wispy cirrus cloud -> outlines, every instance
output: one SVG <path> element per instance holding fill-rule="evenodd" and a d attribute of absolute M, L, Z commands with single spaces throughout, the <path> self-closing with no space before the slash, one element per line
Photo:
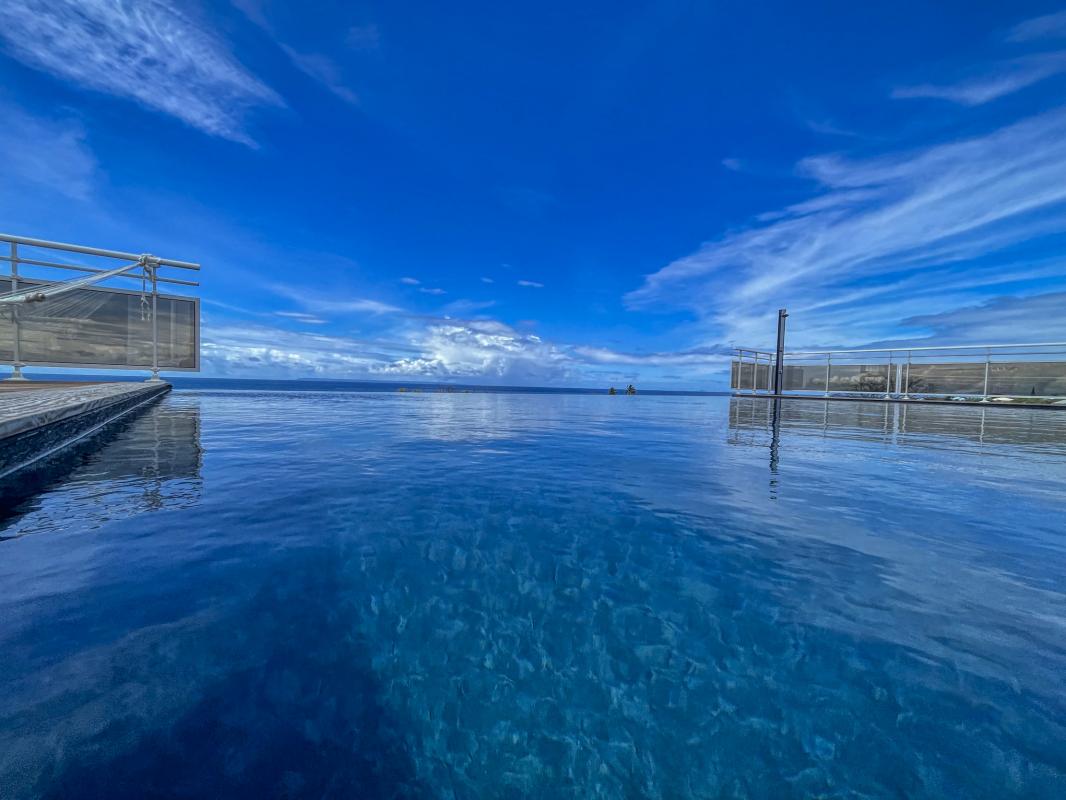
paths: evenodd
<path fill-rule="evenodd" d="M 1055 38 L 1066 38 L 1066 11 L 1062 11 L 1029 19 L 1022 22 L 1013 27 L 1006 37 L 1007 41 L 1014 42 L 1027 42 L 1044 39 Z"/>
<path fill-rule="evenodd" d="M 519 280 L 516 282 L 518 286 L 528 288 L 544 288 L 544 284 L 539 282 L 528 280 Z"/>
<path fill-rule="evenodd" d="M 927 83 L 898 87 L 892 93 L 892 97 L 902 99 L 919 98 L 938 99 L 970 106 L 980 105 L 1014 93 L 1066 71 L 1066 50 L 1033 53 L 995 62 L 989 67 L 947 83 Z M 1066 11 L 1023 21 L 1015 26 L 1003 37 L 1006 42 L 1029 44 L 1037 40 L 1066 38 Z"/>
<path fill-rule="evenodd" d="M 19 182 L 45 186 L 55 192 L 80 200 L 91 197 L 97 172 L 97 162 L 87 144 L 85 130 L 78 120 L 65 118 L 55 119 L 35 116 L 12 104 L 0 101 L 0 163 L 4 164 L 4 180 L 9 185 Z"/>
<path fill-rule="evenodd" d="M 1066 71 L 1066 52 L 1052 52 L 1032 55 L 1000 62 L 991 69 L 974 77 L 950 84 L 924 84 L 900 87 L 893 90 L 892 97 L 899 99 L 927 98 L 944 100 L 970 106 L 980 105 L 1021 90 L 1048 78 Z"/>
<path fill-rule="evenodd" d="M 814 181 L 817 191 L 809 201 L 772 212 L 744 228 L 729 232 L 646 277 L 643 285 L 626 297 L 631 308 L 689 309 L 700 321 L 699 326 L 712 341 L 763 342 L 772 330 L 776 307 L 787 305 L 795 312 L 805 344 L 856 343 L 882 338 L 905 318 L 974 301 L 968 287 L 983 281 L 1023 281 L 1032 267 L 989 258 L 1014 246 L 1062 230 L 1066 222 L 1066 109 L 1057 109 L 980 136 L 861 160 L 828 154 L 803 160 L 798 172 Z"/>
<path fill-rule="evenodd" d="M 668 366 L 686 365 L 691 366 L 719 366 L 727 364 L 732 357 L 732 347 L 719 346 L 700 347 L 677 351 L 670 351 L 643 353 L 636 353 L 612 350 L 608 348 L 581 346 L 573 348 L 576 354 L 592 363 L 601 364 Z"/>
<path fill-rule="evenodd" d="M 358 95 L 346 85 L 341 70 L 335 62 L 326 56 L 316 53 L 307 53 L 301 52 L 286 44 L 278 43 L 281 48 L 289 58 L 292 64 L 303 73 L 316 81 L 342 100 L 351 105 L 359 105 Z"/>
<path fill-rule="evenodd" d="M 368 298 L 330 299 L 316 297 L 304 299 L 306 306 L 320 313 L 327 313 L 331 312 L 344 313 L 390 314 L 401 313 L 402 309 L 394 305 Z"/>
<path fill-rule="evenodd" d="M 495 306 L 497 301 L 491 300 L 477 301 L 465 299 L 459 299 L 449 303 L 442 309 L 442 313 L 449 315 L 467 315 L 486 310 Z"/>
<path fill-rule="evenodd" d="M 346 103 L 354 106 L 359 104 L 358 94 L 347 85 L 340 65 L 333 58 L 318 52 L 309 52 L 291 45 L 283 34 L 284 27 L 275 23 L 262 0 L 231 0 L 233 6 L 251 22 L 269 35 L 295 68 L 318 83 Z M 356 50 L 375 50 L 378 43 L 378 32 L 376 26 L 369 26 L 363 29 L 356 27 L 349 30 L 349 46 Z M 364 46 L 359 46 L 361 37 Z"/>
<path fill-rule="evenodd" d="M 320 325 L 327 324 L 329 321 L 315 315 L 303 312 L 285 311 L 276 311 L 273 315 L 294 320 L 302 323 Z"/>
<path fill-rule="evenodd" d="M 403 309 L 389 303 L 371 298 L 361 297 L 328 296 L 282 284 L 272 284 L 269 288 L 276 294 L 295 302 L 314 315 L 331 314 L 357 314 L 386 315 L 403 313 Z"/>
<path fill-rule="evenodd" d="M 904 326 L 929 331 L 930 338 L 961 343 L 1002 344 L 1020 343 L 1019 332 L 1032 330 L 1034 320 L 1039 320 L 1040 341 L 1066 341 L 1066 292 L 1053 292 L 1020 297 L 995 297 L 980 303 L 961 307 L 942 312 L 916 316 L 903 321 Z M 1034 337 L 1028 336 L 1023 339 L 1028 341 Z"/>
<path fill-rule="evenodd" d="M 245 117 L 250 108 L 284 105 L 279 95 L 241 66 L 214 32 L 171 4 L 154 0 L 8 0 L 0 5 L 0 45 L 11 58 L 85 88 L 132 100 L 148 108 L 170 115 L 205 133 L 254 147 L 254 141 L 245 129 Z"/>

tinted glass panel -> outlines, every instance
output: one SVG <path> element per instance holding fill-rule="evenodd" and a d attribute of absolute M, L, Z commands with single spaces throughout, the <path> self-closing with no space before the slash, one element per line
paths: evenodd
<path fill-rule="evenodd" d="M 143 302 L 140 294 L 101 288 L 86 288 L 71 291 L 39 303 L 26 303 L 0 310 L 0 359 L 13 360 L 13 313 L 18 313 L 20 356 L 23 363 L 89 365 L 144 368 L 152 366 L 152 328 L 150 296 Z M 197 346 L 198 313 L 194 299 L 162 297 L 158 299 L 159 364 L 160 368 L 198 369 Z M 10 291 L 10 279 L 0 282 L 0 292 Z M 30 282 L 20 281 L 20 288 Z"/>

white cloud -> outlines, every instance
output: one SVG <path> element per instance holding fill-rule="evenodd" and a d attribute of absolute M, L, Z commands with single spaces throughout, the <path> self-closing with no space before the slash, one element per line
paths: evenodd
<path fill-rule="evenodd" d="M 982 104 L 1013 93 L 1066 70 L 1066 52 L 1054 52 L 1033 55 L 998 63 L 991 72 L 968 80 L 946 85 L 925 84 L 897 88 L 892 93 L 893 97 L 902 99 L 917 98 L 940 99 L 971 106 Z"/>
<path fill-rule="evenodd" d="M 257 106 L 283 104 L 279 96 L 238 63 L 215 34 L 172 5 L 158 0 L 8 0 L 0 5 L 0 37 L 4 51 L 25 64 L 87 88 L 136 101 L 153 110 L 164 112 L 203 132 L 249 145 L 255 144 L 243 128 L 246 111 Z"/>
<path fill-rule="evenodd" d="M 295 68 L 323 86 L 346 103 L 353 105 L 359 105 L 358 95 L 346 85 L 341 69 L 333 59 L 319 53 L 306 52 L 287 44 L 279 33 L 282 26 L 276 25 L 272 22 L 263 3 L 258 0 L 231 0 L 232 5 L 238 9 L 247 19 L 269 35 L 288 58 Z M 375 28 L 373 32 L 367 31 L 367 37 L 377 32 Z"/>
<path fill-rule="evenodd" d="M 544 284 L 538 282 L 527 280 L 518 280 L 517 283 L 518 286 L 530 288 L 544 288 Z"/>
<path fill-rule="evenodd" d="M 365 377 L 378 365 L 395 356 L 390 352 L 381 352 L 374 344 L 348 338 L 303 332 L 295 332 L 267 326 L 252 325 L 230 326 L 204 325 L 201 348 L 205 372 L 229 376 L 311 377 L 316 376 L 343 377 Z"/>
<path fill-rule="evenodd" d="M 459 299 L 447 304 L 442 310 L 443 313 L 450 315 L 466 315 L 485 310 L 492 307 L 496 304 L 494 300 L 478 301 L 463 299 Z"/>
<path fill-rule="evenodd" d="M 306 302 L 307 307 L 322 313 L 335 312 L 343 313 L 348 312 L 376 314 L 390 314 L 399 313 L 403 310 L 396 306 L 376 300 L 365 298 L 354 298 L 342 300 L 331 300 L 319 298 L 308 298 Z"/>
<path fill-rule="evenodd" d="M 1046 342 L 1066 340 L 1066 292 L 1055 292 L 1023 297 L 997 297 L 978 304 L 960 307 L 944 312 L 917 316 L 904 320 L 905 327 L 924 329 L 930 341 L 950 341 L 959 343 L 1000 344 L 1013 344 L 1031 341 Z M 1033 320 L 1039 320 L 1039 327 L 1034 331 Z"/>
<path fill-rule="evenodd" d="M 400 359 L 374 369 L 379 374 L 434 378 L 458 377 L 471 378 L 486 378 L 498 382 L 537 383 L 557 383 L 569 376 L 572 359 L 564 351 L 532 334 L 521 333 L 501 322 L 487 321 L 443 321 L 429 326 L 412 339 L 412 345 L 420 351 L 419 356 Z"/>
<path fill-rule="evenodd" d="M 412 277 L 402 277 L 399 282 L 409 285 L 419 285 L 420 281 Z"/>
<path fill-rule="evenodd" d="M 858 160 L 831 154 L 804 160 L 799 171 L 816 181 L 821 191 L 810 200 L 763 217 L 763 221 L 724 235 L 646 277 L 643 286 L 626 296 L 630 307 L 688 309 L 698 317 L 705 335 L 755 345 L 772 335 L 776 307 L 789 305 L 809 345 L 860 342 L 886 337 L 903 317 L 973 300 L 964 290 L 975 281 L 1009 278 L 1001 264 L 990 263 L 988 256 L 1008 247 L 1062 229 L 1066 221 L 1066 111 L 1058 109 L 976 138 L 934 145 L 921 150 Z"/>
<path fill-rule="evenodd" d="M 481 280 L 484 283 L 488 284 L 492 284 L 495 282 L 493 278 L 489 277 L 482 277 Z"/>
<path fill-rule="evenodd" d="M 805 121 L 806 126 L 814 133 L 830 136 L 853 137 L 857 135 L 855 131 L 840 127 L 830 120 L 817 120 L 809 119 Z"/>
<path fill-rule="evenodd" d="M 277 311 L 273 313 L 278 316 L 309 324 L 317 324 L 315 325 L 327 324 L 328 321 L 315 315 L 302 312 L 284 311 Z"/>
<path fill-rule="evenodd" d="M 573 349 L 576 354 L 593 363 L 602 364 L 616 364 L 662 366 L 677 365 L 719 367 L 729 363 L 732 357 L 732 349 L 722 346 L 695 348 L 689 350 L 646 353 L 634 353 L 622 352 L 606 348 L 579 346 Z"/>
<path fill-rule="evenodd" d="M 17 181 L 42 185 L 58 193 L 77 199 L 86 199 L 92 194 L 94 178 L 97 172 L 97 163 L 85 140 L 85 133 L 80 123 L 69 119 L 55 120 L 34 116 L 11 104 L 0 102 L 0 161 L 3 165 L 4 180 L 9 184 Z"/>
<path fill-rule="evenodd" d="M 352 105 L 359 105 L 358 95 L 346 85 L 340 69 L 334 61 L 321 54 L 300 52 L 279 41 L 279 45 L 296 68 L 322 85 L 339 98 Z"/>
<path fill-rule="evenodd" d="M 1006 37 L 1008 41 L 1017 42 L 1022 42 L 1048 38 L 1066 38 L 1066 11 L 1059 12 L 1037 17 L 1021 22 L 1012 29 Z"/>
<path fill-rule="evenodd" d="M 419 291 L 426 294 L 438 296 L 446 294 L 445 290 L 438 288 L 433 288 L 423 287 L 419 289 Z"/>
<path fill-rule="evenodd" d="M 274 284 L 269 287 L 277 294 L 295 302 L 314 314 L 337 314 L 354 313 L 380 315 L 402 313 L 401 308 L 384 302 L 368 298 L 356 297 L 338 297 L 337 291 L 331 296 L 325 296 L 292 286 L 281 284 Z"/>
<path fill-rule="evenodd" d="M 402 378 L 496 384 L 537 385 L 594 385 L 618 380 L 687 386 L 717 382 L 728 360 L 727 347 L 694 348 L 678 352 L 628 353 L 597 347 L 570 345 L 547 341 L 540 336 L 491 319 L 458 319 L 435 317 L 400 316 L 387 318 L 387 326 L 369 338 L 286 329 L 260 324 L 229 324 L 205 319 L 203 338 L 203 366 L 208 374 L 263 377 L 328 377 L 384 380 Z M 685 377 L 662 378 L 661 367 L 685 367 Z M 274 312 L 298 322 L 314 322 L 301 312 Z M 472 305 L 454 311 L 475 311 Z"/>
<path fill-rule="evenodd" d="M 205 326 L 202 348 L 206 371 L 225 375 L 322 376 L 358 378 L 420 377 L 443 380 L 457 378 L 473 380 L 558 383 L 566 379 L 573 360 L 562 349 L 496 321 L 436 320 L 411 332 L 404 341 L 355 339 L 351 337 L 291 331 L 262 325 Z"/>

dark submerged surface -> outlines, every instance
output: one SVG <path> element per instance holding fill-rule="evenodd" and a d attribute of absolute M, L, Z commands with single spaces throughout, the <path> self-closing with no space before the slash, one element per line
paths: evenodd
<path fill-rule="evenodd" d="M 0 701 L 0 797 L 1061 797 L 1066 791 L 1066 523 L 1066 415 L 1036 411 L 785 401 L 777 418 L 768 399 L 233 392 L 177 392 L 146 413 L 14 484 L 0 485 L 0 651 L 6 682 Z"/>

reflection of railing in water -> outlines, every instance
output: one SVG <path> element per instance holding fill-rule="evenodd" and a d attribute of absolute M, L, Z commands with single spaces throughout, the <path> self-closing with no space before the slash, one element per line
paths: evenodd
<path fill-rule="evenodd" d="M 191 371 L 199 370 L 199 302 L 198 298 L 159 294 L 159 284 L 194 287 L 199 283 L 162 273 L 161 269 L 199 270 L 199 264 L 130 253 L 0 234 L 0 242 L 7 243 L 7 253 L 0 252 L 0 261 L 8 262 L 10 272 L 0 276 L 0 362 L 14 365 L 13 379 L 20 379 L 23 365 L 151 370 L 155 379 L 160 369 Z M 139 291 L 81 284 L 105 278 L 109 281 L 132 280 L 140 284 Z M 71 263 L 69 253 L 76 254 L 82 263 Z M 81 276 L 71 280 L 69 272 Z"/>
<path fill-rule="evenodd" d="M 796 434 L 818 435 L 833 438 L 879 439 L 903 446 L 914 444 L 927 448 L 934 439 L 944 445 L 953 441 L 1050 449 L 1066 455 L 1066 422 L 1051 424 L 1047 415 L 1039 411 L 1020 410 L 1007 414 L 991 412 L 984 408 L 934 406 L 930 407 L 877 403 L 789 403 L 765 396 L 738 396 L 730 399 L 729 416 L 729 444 L 766 447 L 765 436 L 771 435 L 771 455 L 776 465 L 779 433 L 782 428 Z"/>
<path fill-rule="evenodd" d="M 169 400 L 130 417 L 27 471 L 20 472 L 17 480 L 0 481 L 0 496 L 4 501 L 0 519 L 0 539 L 21 535 L 19 517 L 55 488 L 83 501 L 67 500 L 60 506 L 68 511 L 75 506 L 79 512 L 79 525 L 85 527 L 94 521 L 134 515 L 153 510 L 181 508 L 198 503 L 202 492 L 202 461 L 200 409 L 196 402 L 179 403 Z M 35 510 L 35 528 L 59 527 L 66 521 L 58 518 L 49 524 L 50 505 L 44 504 Z"/>
<path fill-rule="evenodd" d="M 798 352 L 784 353 L 783 392 L 829 395 L 844 393 L 907 399 L 916 396 L 968 396 L 984 400 L 998 396 L 1027 397 L 1050 399 L 1066 397 L 1066 343 L 1012 344 Z M 731 388 L 736 392 L 770 393 L 775 354 L 752 348 L 737 348 L 731 369 Z"/>

